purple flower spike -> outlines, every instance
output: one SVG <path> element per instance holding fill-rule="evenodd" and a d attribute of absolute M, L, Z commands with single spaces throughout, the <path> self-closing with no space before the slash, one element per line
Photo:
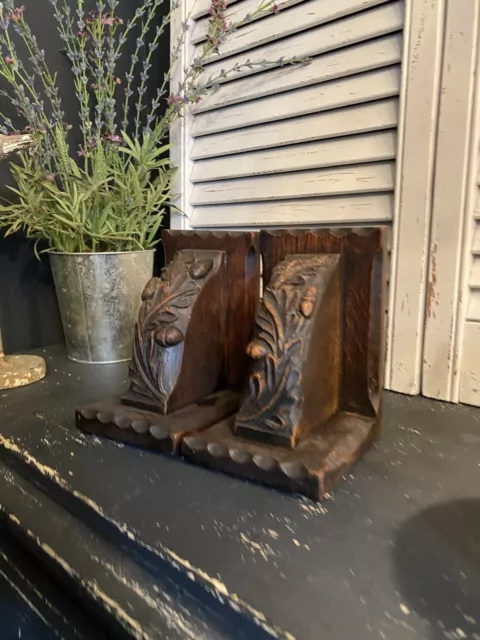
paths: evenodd
<path fill-rule="evenodd" d="M 22 20 L 24 11 L 25 11 L 25 6 L 22 5 L 21 7 L 13 9 L 8 15 L 9 19 L 14 22 L 18 22 Z"/>

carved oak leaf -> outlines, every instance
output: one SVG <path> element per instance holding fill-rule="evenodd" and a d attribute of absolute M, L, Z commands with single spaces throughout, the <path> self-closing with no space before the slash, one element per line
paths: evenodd
<path fill-rule="evenodd" d="M 174 321 L 178 320 L 178 316 L 174 313 L 167 310 L 163 312 L 158 316 L 158 322 L 162 324 L 176 322 Z"/>
<path fill-rule="evenodd" d="M 191 302 L 190 298 L 186 295 L 183 295 L 172 300 L 171 302 L 171 306 L 180 309 L 188 308 L 190 306 Z"/>

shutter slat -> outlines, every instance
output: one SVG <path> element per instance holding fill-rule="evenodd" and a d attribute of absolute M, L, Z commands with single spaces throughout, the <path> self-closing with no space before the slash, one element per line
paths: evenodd
<path fill-rule="evenodd" d="M 205 72 L 199 77 L 199 84 L 206 84 L 213 77 L 218 78 L 223 69 L 227 74 L 226 79 L 229 82 L 236 79 L 265 71 L 265 67 L 258 64 L 264 61 L 276 61 L 283 57 L 289 59 L 295 56 L 302 58 L 318 56 L 342 48 L 353 45 L 372 38 L 386 35 L 401 29 L 404 19 L 404 2 L 399 0 L 395 3 L 375 8 L 370 11 L 352 16 L 342 21 L 341 25 L 334 23 L 321 26 L 283 40 L 277 41 L 227 59 L 213 62 L 207 66 Z M 252 63 L 252 67 L 242 66 L 248 62 Z M 200 55 L 202 49 L 197 49 L 195 55 Z"/>
<path fill-rule="evenodd" d="M 211 0 L 196 0 L 191 15 L 191 19 L 196 20 L 209 13 L 211 6 Z M 234 5 L 232 4 L 238 3 L 238 0 L 225 0 L 227 6 Z"/>
<path fill-rule="evenodd" d="M 480 288 L 480 258 L 475 258 L 472 267 L 470 275 L 469 283 L 471 287 L 476 288 Z"/>
<path fill-rule="evenodd" d="M 282 0 L 278 1 L 282 9 L 278 15 L 263 15 L 229 35 L 219 54 L 210 57 L 200 81 L 205 82 L 223 70 L 229 72 L 217 90 L 193 108 L 189 134 L 193 139 L 190 155 L 191 165 L 190 226 L 197 227 L 328 224 L 332 225 L 390 223 L 393 218 L 397 133 L 403 45 L 404 0 Z M 207 0 L 198 0 L 194 12 L 195 17 L 202 15 L 190 33 L 190 42 L 194 44 L 194 56 L 199 56 L 208 26 Z M 227 23 L 234 23 L 259 6 L 257 0 L 240 0 L 227 8 Z M 279 67 L 275 62 L 282 57 L 311 57 L 311 64 Z M 254 65 L 263 60 L 274 61 L 268 69 Z M 254 68 L 242 67 L 249 59 Z"/>
<path fill-rule="evenodd" d="M 312 140 L 318 140 L 391 128 L 398 125 L 398 99 L 390 99 L 360 105 L 272 123 L 196 138 L 192 149 L 191 158 L 196 159 L 224 156 L 230 154 L 304 142 Z"/>
<path fill-rule="evenodd" d="M 280 178 L 276 175 L 199 183 L 194 186 L 190 203 L 193 205 L 285 199 L 292 198 L 350 194 L 393 190 L 394 186 L 395 174 L 395 163 L 391 162 L 344 167 L 337 169 L 321 169 L 310 171 L 299 171 L 283 174 Z"/>
<path fill-rule="evenodd" d="M 219 206 L 207 206 L 195 207 L 190 221 L 192 226 L 201 225 L 206 227 L 279 225 L 340 224 L 362 224 L 374 222 L 384 223 L 390 221 L 393 216 L 393 196 L 386 194 L 369 194 L 364 195 L 282 201 L 259 202 L 244 204 L 231 204 Z"/>
<path fill-rule="evenodd" d="M 251 15 L 258 10 L 260 4 L 260 0 L 244 0 L 227 8 L 224 15 L 227 25 L 236 24 L 246 19 L 246 24 L 250 24 L 256 20 L 264 18 L 271 14 L 271 10 L 263 13 L 252 19 L 247 19 L 246 16 Z M 205 40 L 208 32 L 210 15 L 207 15 L 200 19 L 196 20 L 192 32 L 191 41 L 195 44 Z M 284 0 L 275 3 L 281 11 L 307 0 Z M 211 4 L 205 13 L 209 13 Z"/>
<path fill-rule="evenodd" d="M 470 287 L 467 314 L 466 317 L 467 320 L 480 322 L 480 222 L 476 220 L 473 237 L 472 246 L 473 263 L 470 275 L 469 282 Z"/>
<path fill-rule="evenodd" d="M 309 0 L 276 15 L 271 15 L 253 23 L 244 26 L 233 32 L 219 48 L 219 52 L 211 57 L 216 60 L 242 52 L 278 39 L 297 34 L 300 32 L 375 6 L 386 2 L 386 0 Z"/>
<path fill-rule="evenodd" d="M 480 290 L 476 289 L 470 290 L 470 296 L 468 309 L 467 313 L 466 320 L 480 322 Z"/>
<path fill-rule="evenodd" d="M 480 255 L 480 223 L 476 222 L 475 228 L 472 249 L 474 255 Z"/>
<path fill-rule="evenodd" d="M 344 49 L 316 58 L 308 65 L 288 66 L 253 76 L 249 76 L 232 83 L 223 84 L 212 94 L 202 100 L 198 107 L 194 109 L 194 113 L 198 113 L 251 100 L 302 87 L 393 65 L 401 61 L 403 45 L 401 34 L 390 36 Z"/>
<path fill-rule="evenodd" d="M 234 155 L 195 162 L 191 176 L 192 182 L 204 182 L 208 181 L 311 169 L 381 161 L 395 159 L 396 153 L 396 132 L 384 132 L 310 143 Z"/>
<path fill-rule="evenodd" d="M 339 80 L 312 86 L 238 105 L 196 115 L 192 128 L 192 136 L 197 136 L 239 128 L 317 112 L 390 97 L 398 95 L 401 79 L 400 67 L 396 66 Z"/>

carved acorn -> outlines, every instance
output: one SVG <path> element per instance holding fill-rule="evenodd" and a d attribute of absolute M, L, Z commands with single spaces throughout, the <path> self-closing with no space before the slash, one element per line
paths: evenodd
<path fill-rule="evenodd" d="M 209 259 L 209 260 L 200 261 L 196 261 L 190 266 L 189 273 L 190 277 L 196 280 L 202 279 L 206 277 L 211 270 L 213 266 L 213 260 Z"/>
<path fill-rule="evenodd" d="M 310 318 L 313 313 L 316 301 L 316 287 L 309 287 L 306 292 L 300 304 L 300 311 L 302 315 L 306 318 Z"/>
<path fill-rule="evenodd" d="M 181 330 L 176 327 L 169 325 L 162 325 L 157 328 L 154 334 L 155 341 L 161 346 L 166 348 L 178 345 L 179 344 L 184 341 L 185 337 Z"/>
<path fill-rule="evenodd" d="M 148 282 L 145 287 L 142 293 L 142 300 L 145 301 L 150 300 L 154 297 L 159 281 L 159 279 L 153 276 Z"/>
<path fill-rule="evenodd" d="M 252 341 L 247 348 L 247 354 L 253 359 L 257 360 L 262 358 L 266 356 L 268 352 L 267 346 L 263 342 L 257 341 Z"/>

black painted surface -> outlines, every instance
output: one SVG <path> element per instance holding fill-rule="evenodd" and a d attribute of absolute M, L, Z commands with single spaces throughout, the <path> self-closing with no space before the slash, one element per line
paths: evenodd
<path fill-rule="evenodd" d="M 14 538 L 3 531 L 0 534 L 0 637 L 4 640 L 22 639 L 29 640 L 48 640 L 61 637 L 67 640 L 102 640 L 108 637 L 106 633 L 93 623 L 87 613 L 74 604 L 61 588 L 53 582 L 40 566 L 36 557 L 20 549 Z"/>
<path fill-rule="evenodd" d="M 252 626 L 238 616 L 231 616 L 232 620 L 224 624 L 218 614 L 209 607 L 209 598 L 197 588 L 198 595 L 182 590 L 182 575 L 163 564 L 166 570 L 155 572 L 148 556 L 142 563 L 137 550 L 127 554 L 115 538 L 107 539 L 90 528 L 12 469 L 0 463 L 0 524 L 15 537 L 17 544 L 35 553 L 44 573 L 48 572 L 90 616 L 82 621 L 80 637 L 90 640 L 101 640 L 106 637 L 121 638 L 183 640 L 237 638 L 266 637 L 252 634 Z M 52 625 L 60 635 L 69 638 L 70 624 Z M 47 596 L 42 585 L 40 592 L 44 601 Z M 62 603 L 53 598 L 52 602 L 58 608 Z M 90 628 L 85 630 L 88 621 Z"/>
<path fill-rule="evenodd" d="M 44 382 L 0 396 L 0 457 L 27 477 L 36 481 L 85 521 L 154 573 L 156 564 L 178 562 L 188 590 L 188 571 L 204 587 L 237 596 L 300 640 L 357 638 L 415 639 L 480 638 L 480 410 L 389 394 L 385 398 L 384 432 L 380 443 L 369 452 L 327 502 L 320 506 L 154 454 L 96 438 L 88 438 L 75 431 L 73 408 L 123 388 L 127 367 L 78 365 L 67 361 L 57 350 L 46 353 L 50 372 Z"/>
<path fill-rule="evenodd" d="M 24 599 L 21 593 L 3 576 L 0 567 L 0 617 L 2 628 L 2 640 L 10 640 L 22 638 L 40 638 L 47 640 L 57 637 L 54 630 L 47 625 L 39 614 Z"/>

